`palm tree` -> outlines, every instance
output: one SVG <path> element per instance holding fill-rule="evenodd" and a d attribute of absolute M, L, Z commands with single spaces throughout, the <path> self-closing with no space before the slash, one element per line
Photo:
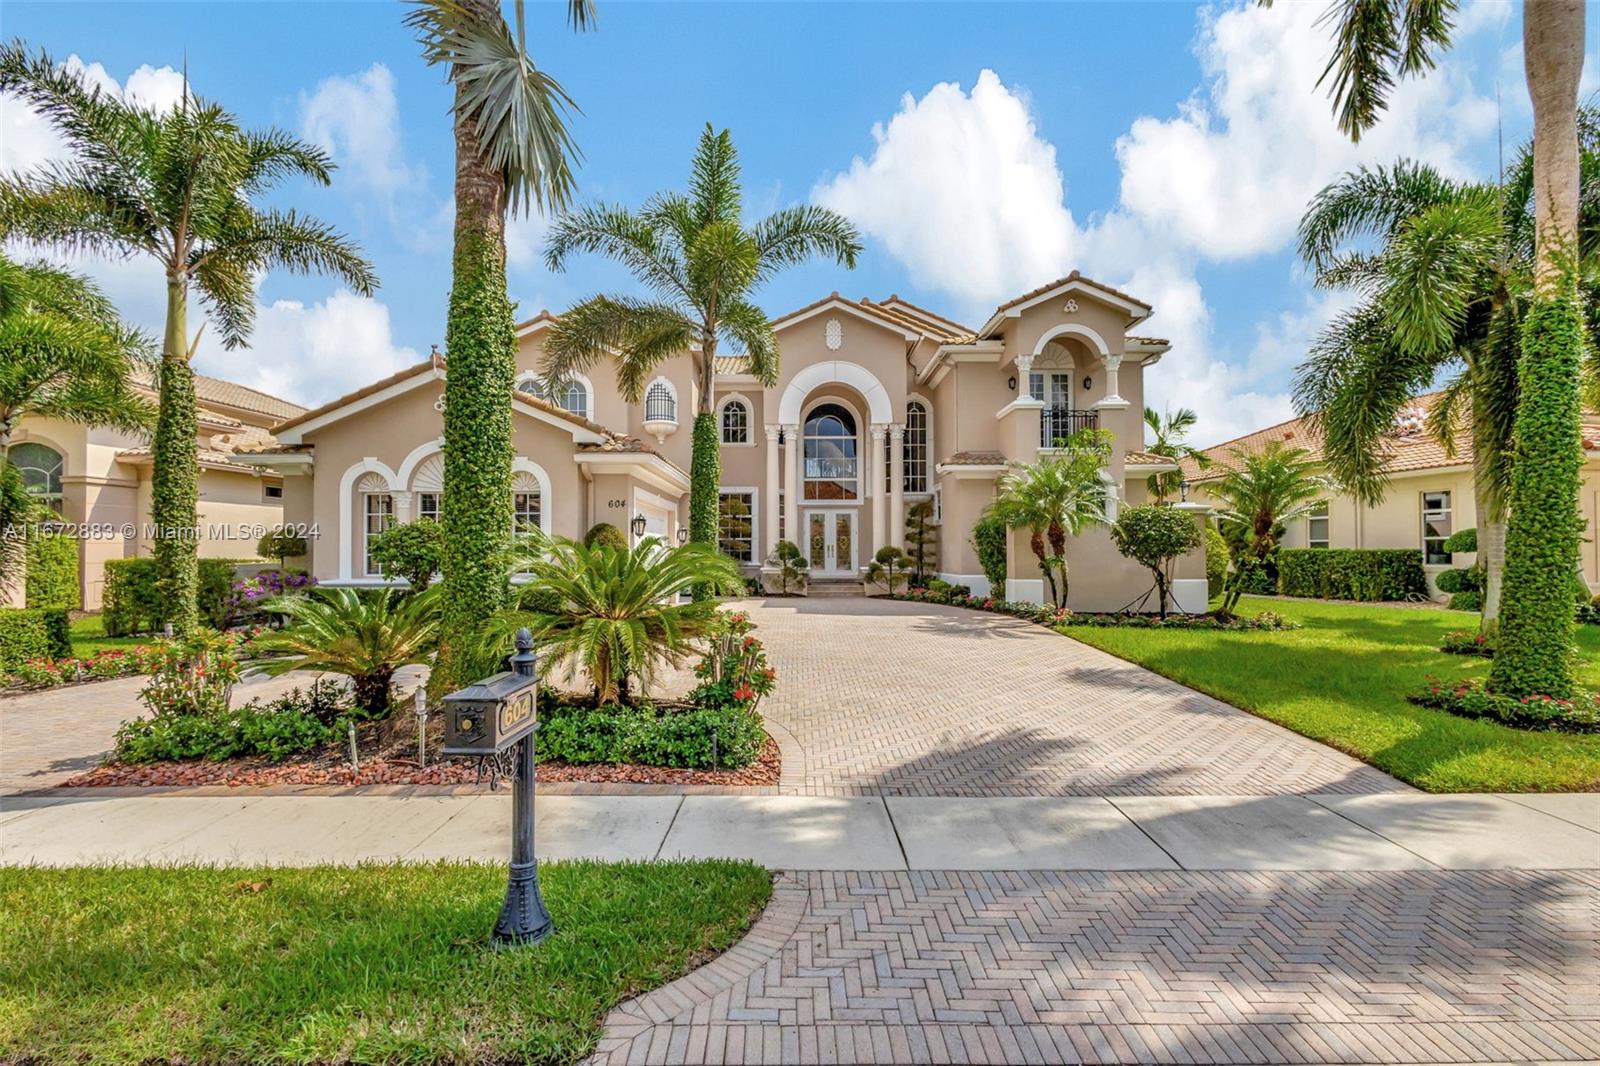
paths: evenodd
<path fill-rule="evenodd" d="M 528 576 L 528 611 L 503 610 L 485 630 L 495 653 L 503 653 L 516 629 L 527 626 L 540 646 L 543 671 L 565 663 L 569 681 L 580 667 L 593 683 L 597 700 L 602 704 L 631 699 L 631 681 L 636 679 L 645 693 L 662 665 L 678 666 L 692 649 L 692 642 L 713 632 L 718 623 L 717 605 L 711 598 L 681 602 L 685 594 L 702 587 L 729 594 L 744 589 L 737 564 L 714 547 L 693 543 L 669 549 L 656 537 L 645 537 L 635 547 L 620 549 L 559 537 L 541 540 L 534 552 L 522 560 L 517 569 Z"/>
<path fill-rule="evenodd" d="M 1224 617 L 1231 615 L 1243 593 L 1245 580 L 1253 569 L 1266 564 L 1275 553 L 1287 523 L 1307 514 L 1329 486 L 1325 479 L 1312 473 L 1317 462 L 1307 449 L 1285 447 L 1281 441 L 1271 441 L 1262 451 L 1251 453 L 1236 449 L 1231 453 L 1236 465 L 1208 487 L 1211 496 L 1222 505 L 1216 517 L 1234 560 L 1218 614 Z"/>
<path fill-rule="evenodd" d="M 1321 430 L 1328 470 L 1361 504 L 1376 504 L 1385 494 L 1387 443 L 1397 420 L 1418 393 L 1432 386 L 1442 372 L 1454 374 L 1428 415 L 1428 431 L 1453 455 L 1463 414 L 1471 420 L 1479 548 L 1487 573 L 1482 622 L 1491 629 L 1498 619 L 1516 414 L 1522 321 L 1533 294 L 1532 156 L 1525 146 L 1504 187 L 1455 181 L 1422 164 L 1402 160 L 1389 167 L 1357 168 L 1319 192 L 1300 224 L 1300 253 L 1321 287 L 1352 290 L 1363 298 L 1356 307 L 1339 315 L 1318 337 L 1296 379 L 1296 406 Z M 1592 113 L 1582 116 L 1585 186 L 1600 195 L 1600 126 Z M 1580 243 L 1589 259 L 1600 237 L 1600 198 L 1598 194 L 1580 217 Z M 1590 311 L 1600 308 L 1600 286 L 1590 270 L 1582 293 Z M 1597 319 L 1588 314 L 1592 355 Z"/>
<path fill-rule="evenodd" d="M 1182 408 L 1163 415 L 1147 405 L 1144 410 L 1144 420 L 1149 432 L 1146 439 L 1153 438 L 1153 442 L 1146 444 L 1145 451 L 1179 462 L 1186 459 L 1193 461 L 1200 470 L 1209 467 L 1211 460 L 1203 451 L 1186 443 L 1184 439 L 1198 422 L 1198 416 L 1192 409 Z M 1178 470 L 1150 475 L 1147 480 L 1147 488 L 1155 503 L 1165 503 L 1168 498 L 1180 492 L 1183 476 Z"/>
<path fill-rule="evenodd" d="M 1578 226 L 1581 190 L 1577 103 L 1584 56 L 1585 0 L 1539 0 L 1523 4 L 1523 53 L 1534 123 L 1531 178 L 1534 191 L 1534 300 L 1523 320 L 1518 402 L 1513 431 L 1516 460 L 1511 473 L 1501 636 L 1489 681 L 1492 689 L 1514 696 L 1541 694 L 1567 698 L 1572 692 L 1570 585 L 1581 531 L 1577 505 L 1581 467 L 1580 402 L 1583 321 L 1578 298 Z M 1375 124 L 1396 78 L 1423 72 L 1433 66 L 1433 50 L 1448 46 L 1454 0 L 1376 0 L 1330 7 L 1336 48 L 1321 78 L 1330 78 L 1340 125 L 1354 139 Z"/>
<path fill-rule="evenodd" d="M 158 378 L 158 413 L 154 432 L 151 519 L 158 531 L 155 548 L 163 598 L 175 629 L 183 633 L 197 625 L 197 431 L 192 359 L 200 335 L 188 336 L 187 316 L 190 288 L 194 288 L 227 349 L 245 346 L 254 321 L 256 277 L 271 268 L 335 274 L 364 296 L 377 286 L 372 267 L 349 242 L 324 223 L 292 211 L 258 208 L 253 201 L 287 178 L 304 177 L 328 185 L 332 166 L 325 153 L 277 130 L 243 131 L 232 114 L 185 91 L 178 106 L 164 114 L 101 91 L 42 52 L 31 56 L 19 40 L 0 47 L 0 92 L 14 93 L 46 118 L 72 151 L 73 157 L 25 174 L 0 176 L 0 234 L 75 252 L 154 258 L 163 268 L 168 299 Z"/>
<path fill-rule="evenodd" d="M 258 636 L 253 646 L 257 651 L 280 654 L 260 660 L 257 667 L 273 674 L 303 669 L 350 676 L 356 705 L 373 716 L 382 716 L 389 708 L 392 675 L 402 666 L 429 661 L 438 633 L 439 591 L 436 586 L 411 594 L 395 589 L 363 590 L 341 587 L 321 587 L 279 598 L 272 609 L 286 617 L 287 627 Z"/>
<path fill-rule="evenodd" d="M 1065 608 L 1068 596 L 1067 538 L 1092 525 L 1106 522 L 1108 487 L 1102 476 L 1112 453 L 1112 436 L 1106 430 L 1082 430 L 1065 439 L 1061 451 L 1040 459 L 1035 464 L 1010 471 L 1001 481 L 998 494 L 985 513 L 1004 522 L 1009 529 L 1029 529 L 1030 547 L 1037 559 L 1054 605 Z"/>
<path fill-rule="evenodd" d="M 515 378 L 514 312 L 507 290 L 505 235 L 506 212 L 557 211 L 568 203 L 573 187 L 572 162 L 578 152 L 566 128 L 565 113 L 576 106 L 558 83 L 536 67 L 526 47 L 524 4 L 517 0 L 514 36 L 496 0 L 419 0 L 405 21 L 417 33 L 427 63 L 445 66 L 454 88 L 455 208 L 454 248 L 446 336 L 448 359 L 444 414 L 444 496 L 450 502 L 441 517 L 445 543 L 442 572 L 446 601 L 440 653 L 432 683 L 439 689 L 468 681 L 471 648 L 482 626 L 505 601 L 503 561 L 511 546 L 512 423 L 509 399 Z M 575 29 L 587 28 L 595 18 L 592 0 L 568 0 L 568 19 Z"/>
<path fill-rule="evenodd" d="M 629 401 L 637 404 L 654 367 L 686 351 L 695 359 L 697 405 L 692 439 L 690 540 L 713 546 L 717 540 L 720 446 L 714 412 L 714 369 L 719 343 L 742 347 L 751 373 L 768 389 L 779 380 L 779 351 L 769 320 L 751 298 L 753 291 L 784 268 L 820 254 L 852 269 L 862 246 L 859 233 L 849 221 L 825 208 L 805 206 L 783 209 L 748 227 L 743 224 L 739 166 L 730 133 L 706 125 L 692 164 L 689 194 L 657 193 L 637 212 L 615 205 L 591 205 L 558 220 L 546 249 L 547 266 L 559 271 L 576 252 L 597 252 L 623 263 L 649 291 L 649 297 L 597 295 L 579 303 L 555 321 L 545 343 L 543 372 L 547 381 L 559 381 L 606 358 L 617 358 L 619 387 Z"/>

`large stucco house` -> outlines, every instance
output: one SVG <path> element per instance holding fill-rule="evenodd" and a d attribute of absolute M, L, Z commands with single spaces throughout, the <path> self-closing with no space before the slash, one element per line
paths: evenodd
<path fill-rule="evenodd" d="M 1006 301 L 976 330 L 899 299 L 852 300 L 835 293 L 772 320 L 782 355 L 777 385 L 763 388 L 738 355 L 717 359 L 715 392 L 722 447 L 723 546 L 755 576 L 780 538 L 797 542 L 808 555 L 814 582 L 855 582 L 880 546 L 904 543 L 906 510 L 918 501 L 932 501 L 938 527 L 938 574 L 948 580 L 990 592 L 969 536 L 1009 464 L 1031 462 L 1073 429 L 1099 425 L 1115 434 L 1115 453 L 1104 474 L 1115 508 L 1144 498 L 1147 475 L 1176 467 L 1141 450 L 1144 378 L 1169 345 L 1136 332 L 1153 308 L 1137 298 L 1074 273 Z M 520 522 L 575 537 L 597 521 L 675 541 L 687 518 L 695 369 L 688 352 L 663 364 L 636 405 L 618 392 L 614 365 L 601 364 L 553 394 L 538 379 L 543 341 L 554 318 L 546 311 L 518 326 L 518 390 L 513 397 L 515 458 L 514 508 Z M 247 458 L 283 476 L 285 521 L 318 529 L 308 566 L 323 583 L 377 585 L 389 582 L 367 556 L 371 536 L 391 524 L 442 510 L 442 411 L 447 359 L 435 353 L 429 360 L 273 426 L 277 446 Z M 1149 585 L 1149 576 L 1116 553 L 1103 527 L 1078 537 L 1070 547 L 1071 605 L 1079 609 L 1119 609 Z M 1044 585 L 1023 533 L 1013 535 L 1005 597 L 1039 601 Z M 1205 609 L 1204 559 L 1197 553 L 1180 564 L 1176 598 L 1187 609 Z"/>
<path fill-rule="evenodd" d="M 1470 425 L 1463 423 L 1448 450 L 1426 428 L 1426 418 L 1439 393 L 1420 395 L 1404 409 L 1388 438 L 1383 468 L 1389 483 L 1383 500 L 1365 507 L 1349 495 L 1330 491 L 1309 516 L 1289 524 L 1284 537 L 1285 546 L 1303 548 L 1400 548 L 1421 550 L 1431 588 L 1439 572 L 1474 564 L 1476 553 L 1450 553 L 1443 546 L 1451 533 L 1478 525 L 1472 471 L 1474 454 Z M 1238 455 L 1258 452 L 1274 441 L 1321 456 L 1322 442 L 1314 427 L 1304 419 L 1292 419 L 1207 449 L 1210 465 L 1203 469 L 1187 459 L 1183 464 L 1189 499 L 1208 500 L 1207 486 L 1238 464 Z M 1585 411 L 1581 433 L 1584 451 L 1579 502 L 1586 529 L 1580 548 L 1581 570 L 1591 589 L 1600 592 L 1600 545 L 1595 531 L 1600 528 L 1600 413 Z"/>
<path fill-rule="evenodd" d="M 86 611 L 101 608 L 105 561 L 151 554 L 154 541 L 151 507 L 152 454 L 146 438 L 114 429 L 30 416 L 21 419 L 10 443 L 9 458 L 20 470 L 27 488 L 57 512 L 67 534 L 77 540 L 81 604 Z M 258 537 L 281 523 L 283 480 L 277 473 L 249 462 L 250 454 L 275 444 L 268 427 L 304 412 L 298 404 L 219 378 L 196 374 L 198 470 L 198 552 L 206 558 L 254 559 Z M 0 606 L 24 601 L 21 582 L 0 592 Z M 153 400 L 155 383 L 147 373 L 134 382 L 137 389 Z"/>

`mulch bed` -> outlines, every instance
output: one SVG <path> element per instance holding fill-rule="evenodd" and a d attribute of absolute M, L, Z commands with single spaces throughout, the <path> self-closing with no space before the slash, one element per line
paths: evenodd
<path fill-rule="evenodd" d="M 137 764 L 108 763 L 67 780 L 61 787 L 177 786 L 186 787 L 223 785 L 239 787 L 293 785 L 346 786 L 369 785 L 490 785 L 486 775 L 481 778 L 472 760 L 450 758 L 418 768 L 413 744 L 405 743 L 398 750 L 361 758 L 359 771 L 350 769 L 347 752 L 332 747 L 275 765 L 260 759 L 235 759 L 215 762 L 199 760 Z M 537 781 L 682 785 L 753 786 L 777 785 L 782 761 L 777 743 L 768 736 L 756 763 L 743 769 L 704 771 L 621 764 L 576 765 L 542 762 L 537 769 Z"/>

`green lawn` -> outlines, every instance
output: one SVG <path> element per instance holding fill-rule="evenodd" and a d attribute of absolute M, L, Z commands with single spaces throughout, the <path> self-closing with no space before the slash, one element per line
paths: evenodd
<path fill-rule="evenodd" d="M 75 656 L 88 657 L 101 650 L 112 648 L 128 648 L 151 643 L 154 638 L 148 635 L 115 637 L 105 636 L 101 615 L 97 613 L 84 615 L 71 621 L 69 628 Z"/>
<path fill-rule="evenodd" d="M 487 943 L 507 882 L 503 864 L 400 865 L 298 869 L 102 868 L 0 870 L 0 1061 L 96 1063 L 205 1062 L 572 1063 L 593 1050 L 605 1013 L 623 998 L 667 982 L 737 942 L 771 895 L 769 874 L 750 863 L 711 861 L 652 864 L 555 863 L 541 866 L 541 881 L 558 932 L 534 948 L 495 952 Z"/>
<path fill-rule="evenodd" d="M 1600 738 L 1518 730 L 1411 705 L 1404 696 L 1423 687 L 1426 674 L 1449 680 L 1488 673 L 1489 660 L 1438 653 L 1439 638 L 1450 629 L 1475 629 L 1477 615 L 1456 611 L 1312 602 L 1283 598 L 1245 598 L 1242 613 L 1272 609 L 1303 624 L 1302 630 L 1242 633 L 1072 628 L 1071 636 L 1351 754 L 1429 792 L 1600 790 Z M 1580 674 L 1585 684 L 1600 689 L 1600 627 L 1579 626 Z"/>

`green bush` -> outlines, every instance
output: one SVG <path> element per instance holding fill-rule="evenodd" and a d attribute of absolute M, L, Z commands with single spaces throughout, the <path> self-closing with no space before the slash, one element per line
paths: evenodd
<path fill-rule="evenodd" d="M 267 704 L 254 700 L 236 709 L 213 715 L 161 715 L 124 721 L 115 737 L 115 759 L 126 764 L 191 759 L 218 761 L 241 757 L 264 758 L 274 763 L 339 740 L 346 732 L 342 718 L 329 718 L 305 701 L 298 689 Z"/>
<path fill-rule="evenodd" d="M 986 517 L 979 520 L 973 528 L 971 540 L 986 578 L 989 582 L 991 595 L 1003 596 L 1006 590 L 1008 530 L 1004 522 L 996 517 Z"/>
<path fill-rule="evenodd" d="M 1176 559 L 1202 545 L 1204 539 L 1194 520 L 1187 512 L 1157 504 L 1147 504 L 1125 508 L 1111 528 L 1112 541 L 1121 554 L 1143 566 L 1151 573 L 1157 594 L 1157 613 L 1165 618 L 1169 596 L 1168 591 L 1171 569 Z"/>
<path fill-rule="evenodd" d="M 577 764 L 630 763 L 660 767 L 693 769 L 738 768 L 750 765 L 758 757 L 764 738 L 759 716 L 743 706 L 734 705 L 659 712 L 651 705 L 627 706 L 574 707 L 553 702 L 548 707 L 542 706 L 540 728 L 536 735 L 538 758 Z"/>
<path fill-rule="evenodd" d="M 309 550 L 306 538 L 286 530 L 281 527 L 264 535 L 257 543 L 257 554 L 263 558 L 278 561 L 280 569 L 286 568 L 288 559 L 306 556 Z"/>
<path fill-rule="evenodd" d="M 1247 560 L 1241 582 L 1241 594 L 1257 596 L 1273 596 L 1278 594 L 1278 572 L 1272 560 L 1259 562 Z"/>
<path fill-rule="evenodd" d="M 25 581 L 25 603 L 28 608 L 58 608 L 76 611 L 81 605 L 77 541 L 59 534 L 41 532 L 28 535 L 26 546 Z"/>
<path fill-rule="evenodd" d="M 1483 605 L 1482 593 L 1478 591 L 1462 591 L 1454 594 L 1450 597 L 1447 605 L 1449 609 L 1476 612 L 1481 612 Z"/>
<path fill-rule="evenodd" d="M 1435 584 L 1439 591 L 1452 594 L 1465 591 L 1481 591 L 1473 571 L 1469 569 L 1458 568 L 1440 572 L 1435 579 Z"/>
<path fill-rule="evenodd" d="M 1226 541 L 1216 529 L 1208 525 L 1205 530 L 1206 574 L 1209 599 L 1214 599 L 1223 592 L 1229 567 L 1229 554 Z"/>
<path fill-rule="evenodd" d="M 156 559 L 146 557 L 107 560 L 104 566 L 104 583 L 102 605 L 102 623 L 107 637 L 158 632 L 169 616 L 157 584 L 158 573 Z M 202 621 L 213 628 L 222 629 L 231 624 L 233 608 L 232 583 L 238 560 L 202 558 L 198 561 L 199 609 Z"/>
<path fill-rule="evenodd" d="M 1443 544 L 1444 551 L 1451 553 L 1474 553 L 1478 550 L 1476 528 L 1467 528 L 1458 531 L 1447 538 Z"/>
<path fill-rule="evenodd" d="M 414 521 L 396 525 L 382 532 L 373 540 L 370 552 L 371 558 L 381 566 L 385 575 L 405 578 L 412 590 L 426 589 L 441 569 L 444 549 L 442 525 L 429 518 L 421 518 Z"/>
<path fill-rule="evenodd" d="M 1428 591 L 1420 551 L 1408 549 L 1283 549 L 1278 553 L 1279 587 L 1283 595 L 1373 602 L 1424 598 Z"/>
<path fill-rule="evenodd" d="M 1408 701 L 1464 717 L 1494 720 L 1511 727 L 1533 730 L 1589 734 L 1600 733 L 1600 693 L 1577 691 L 1572 698 L 1557 698 L 1539 694 L 1518 698 L 1488 691 L 1480 679 L 1463 679 L 1449 684 L 1429 677 L 1426 690 L 1408 696 Z"/>
<path fill-rule="evenodd" d="M 55 660 L 69 657 L 73 654 L 67 610 L 60 608 L 34 608 L 22 609 L 2 608 L 0 612 L 0 674 L 7 673 L 34 659 Z"/>
<path fill-rule="evenodd" d="M 603 546 L 619 551 L 628 551 L 628 544 L 627 539 L 621 529 L 611 523 L 599 522 L 590 527 L 583 537 L 583 543 L 585 547 Z"/>

